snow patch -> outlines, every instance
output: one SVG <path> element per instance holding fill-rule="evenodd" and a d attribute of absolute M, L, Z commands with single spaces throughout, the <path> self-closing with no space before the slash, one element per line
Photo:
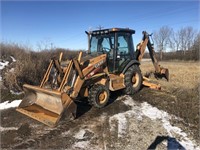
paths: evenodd
<path fill-rule="evenodd" d="M 7 66 L 9 63 L 9 61 L 1 61 L 0 64 L 0 70 L 4 69 L 6 65 Z M 2 81 L 2 76 L 0 74 L 0 81 Z"/>
<path fill-rule="evenodd" d="M 14 95 L 20 95 L 24 93 L 25 92 L 16 92 L 12 90 L 10 90 L 10 93 Z"/>
<path fill-rule="evenodd" d="M 84 136 L 86 132 L 85 130 L 80 130 L 79 132 L 74 135 L 74 138 L 82 140 L 80 139 L 84 139 Z"/>
<path fill-rule="evenodd" d="M 70 130 L 64 132 L 63 131 L 61 135 L 64 137 L 69 135 L 70 134 Z"/>
<path fill-rule="evenodd" d="M 4 127 L 0 126 L 0 132 L 12 130 L 18 130 L 18 128 L 14 127 Z"/>
<path fill-rule="evenodd" d="M 7 66 L 9 63 L 9 61 L 4 61 L 0 62 L 0 70 L 4 69 L 6 65 Z"/>
<path fill-rule="evenodd" d="M 73 147 L 74 149 L 79 148 L 84 149 L 89 148 L 88 144 L 89 146 L 89 141 L 81 141 L 76 143 L 73 145 Z"/>
<path fill-rule="evenodd" d="M 135 103 L 133 99 L 129 96 L 126 96 L 126 99 L 122 102 L 125 104 L 129 106 L 131 106 L 131 110 L 127 111 L 126 114 L 130 117 L 135 116 L 138 120 L 142 120 L 143 113 L 142 115 L 141 109 L 138 105 L 138 104 Z"/>
<path fill-rule="evenodd" d="M 6 101 L 2 103 L 0 103 L 0 110 L 2 110 L 12 108 L 18 107 L 22 100 L 15 100 L 9 103 L 9 101 Z"/>
<path fill-rule="evenodd" d="M 124 95 L 125 100 L 123 102 L 124 104 L 132 107 L 132 109 L 135 105 L 136 107 L 136 105 L 131 97 L 126 95 L 125 97 Z"/>
<path fill-rule="evenodd" d="M 125 112 L 116 114 L 110 117 L 109 120 L 110 130 L 111 132 L 115 132 L 117 128 L 118 134 L 118 136 L 119 138 L 124 136 L 125 134 L 126 136 L 126 132 L 128 128 L 128 119 L 133 117 L 133 116 L 139 120 L 142 120 L 142 115 L 140 111 L 141 108 L 135 104 L 135 103 L 131 97 L 126 95 L 127 96 L 123 96 L 119 98 L 123 103 L 129 106 L 131 106 L 132 109 Z"/>
<path fill-rule="evenodd" d="M 13 62 L 16 62 L 16 59 L 12 56 L 10 56 Z"/>
<path fill-rule="evenodd" d="M 127 122 L 126 113 L 121 113 L 117 114 L 109 118 L 109 122 L 111 129 L 109 130 L 113 131 L 117 130 L 115 128 L 117 127 L 114 125 L 113 124 L 116 120 L 118 124 L 117 123 L 118 131 L 118 137 L 123 137 L 123 136 L 126 132 L 127 126 Z"/>
<path fill-rule="evenodd" d="M 0 63 L 0 70 L 2 70 L 6 67 L 4 66 L 8 66 L 9 62 L 10 61 L 1 60 Z M 14 57 L 10 56 L 13 62 L 16 62 L 16 59 Z M 10 72 L 14 72 L 14 68 L 12 68 L 8 71 Z M 2 77 L 0 75 L 0 81 L 2 81 Z"/>
<path fill-rule="evenodd" d="M 13 68 L 12 67 L 9 71 L 9 72 L 14 73 L 15 69 Z"/>
<path fill-rule="evenodd" d="M 170 118 L 168 114 L 168 113 L 158 109 L 159 108 L 153 107 L 149 104 L 146 102 L 145 102 L 141 104 L 142 109 L 141 109 L 143 114 L 148 117 L 152 120 L 166 118 L 164 119 Z"/>

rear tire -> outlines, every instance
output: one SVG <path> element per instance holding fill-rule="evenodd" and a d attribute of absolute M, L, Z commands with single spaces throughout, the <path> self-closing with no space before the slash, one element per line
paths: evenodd
<path fill-rule="evenodd" d="M 140 69 L 138 65 L 134 65 L 130 67 L 125 73 L 125 78 L 124 80 L 126 88 L 124 90 L 125 94 L 131 95 L 136 93 L 141 89 L 142 83 L 142 75 Z"/>
<path fill-rule="evenodd" d="M 90 104 L 91 105 L 97 108 L 101 108 L 105 106 L 107 103 L 109 99 L 110 93 L 109 89 L 105 86 L 100 84 L 96 84 L 92 86 L 89 91 L 89 95 L 88 100 Z"/>

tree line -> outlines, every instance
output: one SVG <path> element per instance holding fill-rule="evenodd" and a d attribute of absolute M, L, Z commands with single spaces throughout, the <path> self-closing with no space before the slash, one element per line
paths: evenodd
<path fill-rule="evenodd" d="M 199 56 L 200 40 L 200 32 L 192 27 L 190 26 L 184 27 L 177 30 L 176 31 L 172 28 L 168 26 L 163 26 L 158 30 L 153 33 L 153 39 L 155 43 L 155 48 L 157 53 L 158 53 L 160 61 L 161 60 L 178 59 L 185 60 L 199 60 Z"/>

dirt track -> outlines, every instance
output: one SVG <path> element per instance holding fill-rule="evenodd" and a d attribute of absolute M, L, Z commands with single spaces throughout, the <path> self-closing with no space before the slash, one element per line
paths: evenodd
<path fill-rule="evenodd" d="M 163 101 L 162 94 L 165 94 L 164 98 L 173 100 L 173 96 L 161 91 L 152 91 L 151 89 L 143 88 L 139 93 L 131 97 L 126 95 L 122 95 L 118 92 L 112 93 L 110 104 L 102 109 L 91 108 L 90 106 L 85 103 L 78 103 L 78 118 L 75 120 L 67 120 L 64 115 L 56 128 L 50 128 L 19 113 L 14 110 L 16 109 L 10 109 L 1 111 L 1 147 L 7 149 L 24 149 L 28 148 L 33 149 L 127 149 L 125 150 L 134 149 L 147 149 L 150 145 L 150 148 L 155 148 L 156 145 L 158 149 L 167 149 L 167 136 L 178 141 L 187 140 L 187 138 L 184 138 L 179 134 L 173 132 L 169 133 L 163 126 L 163 120 L 158 118 L 154 119 L 144 115 L 144 111 L 142 106 L 148 106 L 147 103 L 141 103 L 141 101 L 149 101 L 150 98 L 149 94 L 154 94 L 151 98 L 153 102 L 157 102 L 158 100 Z M 180 122 L 176 120 L 176 125 L 188 134 L 188 138 L 192 139 L 189 130 Z M 154 99 L 152 97 L 159 93 L 160 96 Z M 162 144 L 157 144 L 162 141 L 163 140 Z"/>

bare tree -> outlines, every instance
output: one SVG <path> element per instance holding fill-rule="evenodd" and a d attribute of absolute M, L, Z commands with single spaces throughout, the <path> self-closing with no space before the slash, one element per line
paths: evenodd
<path fill-rule="evenodd" d="M 196 35 L 196 37 L 195 37 L 193 46 L 191 48 L 194 54 L 193 57 L 194 55 L 193 59 L 196 60 L 200 60 L 200 30 Z"/>
<path fill-rule="evenodd" d="M 172 34 L 170 40 L 170 49 L 171 47 L 172 51 L 176 51 L 180 50 L 181 42 L 181 37 L 180 30 L 176 31 L 176 33 L 173 29 Z"/>
<path fill-rule="evenodd" d="M 170 37 L 172 33 L 173 30 L 169 27 L 168 26 L 164 26 L 160 28 L 159 31 L 155 32 L 154 31 L 154 36 L 155 44 L 157 45 L 159 53 L 160 53 L 160 60 L 162 60 L 163 56 L 163 51 L 165 51 L 168 44 L 169 46 L 170 42 Z"/>
<path fill-rule="evenodd" d="M 46 38 L 42 40 L 38 42 L 37 41 L 37 45 L 38 51 L 39 51 L 51 49 L 53 48 L 53 43 L 52 43 L 50 38 Z"/>
<path fill-rule="evenodd" d="M 193 27 L 188 26 L 188 27 L 181 28 L 178 32 L 179 36 L 178 34 L 178 38 L 180 39 L 180 46 L 181 50 L 183 50 L 185 56 L 186 50 L 189 50 L 190 48 L 194 43 L 195 38 L 197 34 L 196 33 L 196 32 Z"/>

